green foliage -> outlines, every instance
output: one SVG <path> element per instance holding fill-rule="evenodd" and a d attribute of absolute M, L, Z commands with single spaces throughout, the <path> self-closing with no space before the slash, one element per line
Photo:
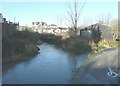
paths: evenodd
<path fill-rule="evenodd" d="M 72 50 L 78 53 L 84 53 L 91 50 L 90 45 L 84 43 L 78 42 L 77 42 L 73 45 Z"/>
<path fill-rule="evenodd" d="M 101 39 L 101 31 L 98 29 L 100 28 L 96 29 L 93 29 L 92 32 L 92 38 L 95 44 L 96 43 L 97 44 Z"/>
<path fill-rule="evenodd" d="M 66 39 L 65 40 L 61 40 L 61 43 L 59 42 L 58 41 L 59 45 L 55 45 L 58 47 L 71 54 L 78 55 L 82 54 L 91 50 L 91 46 L 89 45 L 88 40 L 83 39 L 79 37 L 73 38 L 75 37 L 71 38 L 73 37 Z M 60 41 L 60 40 L 59 39 L 59 41 Z"/>
<path fill-rule="evenodd" d="M 112 47 L 116 47 L 118 44 L 118 42 L 116 41 L 108 41 L 108 45 Z"/>
<path fill-rule="evenodd" d="M 96 44 L 97 43 L 93 43 L 91 47 L 92 47 L 92 50 L 96 52 L 96 51 L 100 51 L 107 48 L 117 47 L 119 45 L 119 41 L 112 41 L 104 40 L 100 40 L 102 41 L 98 41 L 100 42 Z"/>

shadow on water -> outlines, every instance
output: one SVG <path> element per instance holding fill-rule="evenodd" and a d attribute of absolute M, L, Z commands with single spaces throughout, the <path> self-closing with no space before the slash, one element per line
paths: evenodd
<path fill-rule="evenodd" d="M 9 69 L 14 68 L 15 68 L 16 64 L 25 63 L 23 62 L 29 63 L 29 61 L 32 61 L 30 60 L 35 59 L 31 57 L 20 61 L 13 62 L 9 62 L 5 63 L 2 62 L 2 74 L 5 74 Z M 34 55 L 35 58 L 37 55 Z"/>
<path fill-rule="evenodd" d="M 89 53 L 85 53 L 85 54 L 79 56 L 75 55 L 74 55 L 67 53 L 61 49 L 57 48 L 53 45 L 52 44 L 48 44 L 44 43 L 45 44 L 40 45 L 40 54 L 37 55 L 32 58 L 28 59 L 24 61 L 12 64 L 9 64 L 9 66 L 3 66 L 4 70 L 3 79 L 3 83 L 8 83 L 13 84 L 11 83 L 21 84 L 19 83 L 28 84 L 34 84 L 32 83 L 39 84 L 68 84 L 69 82 L 69 81 L 77 68 L 86 60 Z M 14 76 L 16 77 L 13 77 Z"/>

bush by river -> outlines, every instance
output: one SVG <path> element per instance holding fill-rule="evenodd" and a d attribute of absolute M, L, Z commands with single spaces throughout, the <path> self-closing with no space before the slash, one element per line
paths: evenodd
<path fill-rule="evenodd" d="M 50 34 L 41 34 L 40 39 L 44 42 L 51 44 L 53 44 L 57 47 L 62 49 L 67 52 L 71 54 L 79 55 L 87 52 L 92 51 L 96 52 L 101 51 L 105 49 L 114 47 L 118 46 L 119 42 L 120 41 L 110 41 L 106 39 L 102 39 L 96 43 L 92 40 L 90 39 L 88 39 L 84 37 L 79 36 L 71 37 L 70 37 L 66 39 L 62 39 L 62 38 L 61 36 L 57 36 Z"/>
<path fill-rule="evenodd" d="M 49 44 L 53 44 L 58 48 L 62 49 L 67 52 L 71 54 L 79 55 L 92 50 L 91 45 L 89 43 L 90 40 L 79 36 L 67 38 L 68 39 L 62 39 L 62 37 L 60 36 L 58 36 L 47 34 L 45 35 L 40 36 L 40 39 L 44 42 L 48 43 Z"/>
<path fill-rule="evenodd" d="M 38 48 L 36 46 L 37 44 L 41 44 L 43 42 L 51 44 L 53 44 L 57 47 L 62 49 L 67 52 L 71 54 L 79 55 L 93 50 L 94 51 L 98 51 L 103 49 L 107 47 L 106 46 L 110 46 L 112 47 L 116 46 L 116 42 L 110 42 L 103 40 L 99 42 L 97 43 L 99 44 L 95 44 L 91 45 L 90 40 L 86 38 L 78 36 L 74 37 L 71 37 L 66 39 L 62 39 L 62 37 L 61 36 L 57 36 L 52 34 L 41 34 L 34 32 L 29 31 L 25 30 L 27 31 L 16 31 L 11 35 L 3 35 L 2 38 L 2 49 L 3 53 L 2 51 L 3 62 L 16 61 L 23 60 L 33 56 L 34 55 L 38 53 Z M 103 46 L 104 45 L 105 43 L 105 46 Z"/>
<path fill-rule="evenodd" d="M 37 33 L 32 32 L 28 31 L 24 31 L 18 32 L 17 30 L 14 34 L 10 35 L 3 35 L 2 38 L 2 61 L 5 62 L 9 62 L 9 61 L 11 62 L 23 60 L 29 58 L 27 57 L 32 57 L 34 55 L 38 52 L 38 50 L 36 46 L 38 43 L 41 43 L 41 40 L 38 39 L 39 34 Z"/>
<path fill-rule="evenodd" d="M 111 41 L 103 39 L 101 39 L 97 44 L 93 43 L 92 44 L 91 46 L 93 51 L 96 52 L 101 51 L 108 48 L 112 48 L 115 47 L 120 46 L 120 41 Z"/>

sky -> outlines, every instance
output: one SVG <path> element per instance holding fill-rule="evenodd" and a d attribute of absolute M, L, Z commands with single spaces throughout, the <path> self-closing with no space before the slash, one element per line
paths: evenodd
<path fill-rule="evenodd" d="M 5 18 L 9 21 L 9 20 L 13 22 L 15 17 L 15 21 L 20 23 L 20 25 L 27 25 L 29 26 L 33 23 L 31 22 L 39 21 L 43 21 L 48 23 L 49 24 L 55 24 L 63 26 L 67 26 L 68 24 L 66 18 L 67 16 L 68 18 L 67 12 L 67 8 L 66 3 L 68 2 L 57 2 L 59 1 L 43 2 L 44 1 L 40 2 L 11 2 L 5 1 L 7 2 L 0 2 L 0 11 Z M 109 2 L 110 1 L 106 1 L 105 3 L 105 0 L 101 2 L 92 1 L 88 1 L 86 0 L 86 2 L 81 12 L 81 14 L 79 20 L 78 25 L 91 24 L 97 22 L 101 17 L 106 16 L 110 16 L 107 18 L 112 19 L 118 18 L 118 1 L 114 0 Z"/>

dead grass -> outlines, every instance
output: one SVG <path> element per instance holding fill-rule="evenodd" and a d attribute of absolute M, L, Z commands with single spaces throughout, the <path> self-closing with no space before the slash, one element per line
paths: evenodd
<path fill-rule="evenodd" d="M 93 43 L 92 43 L 91 47 L 92 45 L 92 50 L 95 52 L 101 51 L 105 49 L 110 48 L 117 47 L 118 45 L 119 44 L 120 44 L 119 42 L 115 41 L 110 41 L 103 39 L 97 44 Z"/>

